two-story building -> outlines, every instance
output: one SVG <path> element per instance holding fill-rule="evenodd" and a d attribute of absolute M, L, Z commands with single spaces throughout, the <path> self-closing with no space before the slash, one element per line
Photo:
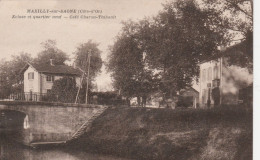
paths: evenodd
<path fill-rule="evenodd" d="M 64 65 L 55 65 L 53 64 L 52 59 L 49 64 L 42 64 L 40 65 L 27 63 L 27 64 L 22 70 L 22 72 L 24 76 L 24 92 L 25 94 L 32 93 L 38 95 L 43 95 L 48 93 L 52 88 L 53 84 L 54 81 L 60 79 L 65 76 L 74 77 L 78 86 L 80 85 L 80 80 L 82 73 L 81 71 L 70 66 Z M 39 96 L 36 100 L 39 100 Z"/>
<path fill-rule="evenodd" d="M 226 56 L 229 54 L 239 54 L 240 51 L 243 50 L 243 44 L 238 44 L 228 48 L 222 52 L 220 56 L 211 60 L 205 61 L 200 64 L 200 91 L 199 98 L 200 106 L 205 107 L 211 107 L 215 105 L 224 104 L 236 104 L 242 101 L 245 101 L 252 98 L 252 92 L 253 74 L 246 68 L 241 67 L 237 65 L 231 64 L 229 60 L 230 56 Z M 246 90 L 248 93 L 243 94 L 242 92 Z M 242 97 L 239 95 L 244 95 Z M 248 101 L 251 101 L 252 103 L 252 99 Z M 251 89 L 247 89 L 251 87 Z"/>

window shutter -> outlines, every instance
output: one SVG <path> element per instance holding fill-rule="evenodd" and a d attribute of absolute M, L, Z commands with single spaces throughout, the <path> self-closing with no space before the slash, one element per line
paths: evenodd
<path fill-rule="evenodd" d="M 34 72 L 30 72 L 29 74 L 28 72 L 28 79 L 34 79 Z"/>

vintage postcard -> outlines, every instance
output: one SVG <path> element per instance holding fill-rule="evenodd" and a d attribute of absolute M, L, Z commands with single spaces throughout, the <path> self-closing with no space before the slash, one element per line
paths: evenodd
<path fill-rule="evenodd" d="M 44 1 L 32 0 L 0 0 L 0 144 L 0 159 L 9 160 L 55 160 L 59 159 L 72 160 L 98 159 L 103 160 L 135 159 L 143 160 L 253 160 L 253 11 L 253 0 L 85 0 L 48 0 Z"/>

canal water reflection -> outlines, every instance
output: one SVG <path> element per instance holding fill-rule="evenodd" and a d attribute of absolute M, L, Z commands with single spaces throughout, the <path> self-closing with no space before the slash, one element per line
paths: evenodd
<path fill-rule="evenodd" d="M 110 156 L 96 155 L 78 151 L 69 151 L 69 153 L 64 150 L 60 149 L 50 148 L 52 149 L 32 149 L 28 147 L 22 145 L 14 141 L 7 136 L 3 134 L 0 134 L 0 159 L 3 160 L 123 160 L 122 158 L 118 158 Z"/>

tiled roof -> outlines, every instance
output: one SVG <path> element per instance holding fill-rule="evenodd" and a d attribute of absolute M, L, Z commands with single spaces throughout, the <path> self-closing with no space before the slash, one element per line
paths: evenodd
<path fill-rule="evenodd" d="M 24 71 L 30 66 L 31 66 L 37 70 L 38 72 L 43 73 L 57 74 L 64 75 L 75 75 L 79 76 L 83 74 L 82 73 L 79 69 L 76 69 L 70 66 L 64 65 L 58 65 L 42 64 L 41 65 L 35 64 L 31 64 L 27 63 L 29 64 L 24 68 L 26 69 L 22 71 Z"/>

